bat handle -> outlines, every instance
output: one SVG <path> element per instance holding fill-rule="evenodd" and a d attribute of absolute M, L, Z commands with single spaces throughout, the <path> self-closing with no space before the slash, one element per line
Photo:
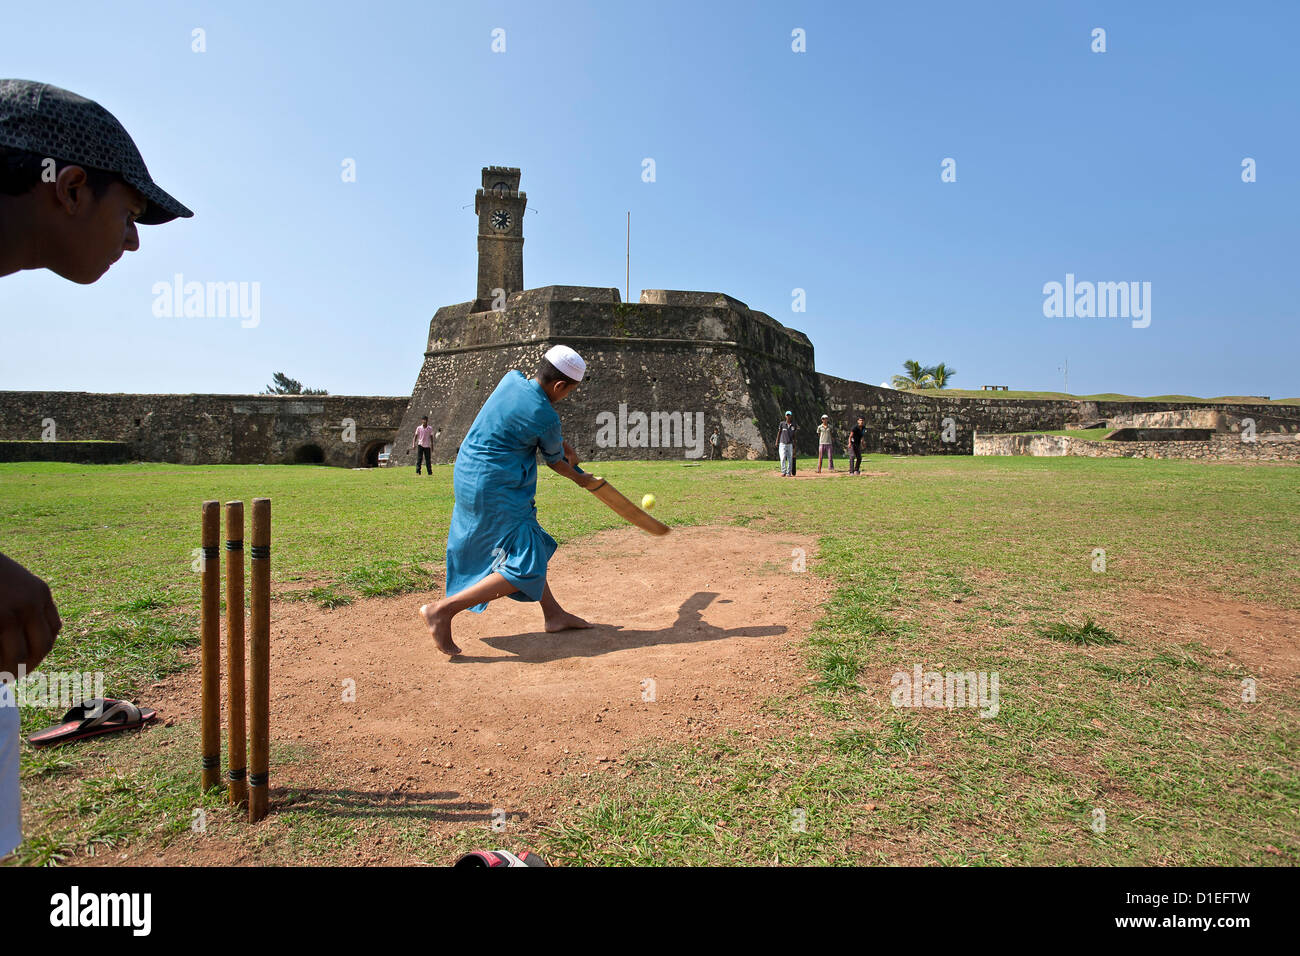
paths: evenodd
<path fill-rule="evenodd" d="M 586 489 L 594 492 L 597 488 L 601 487 L 605 484 L 605 480 L 597 478 L 599 483 Z M 573 464 L 574 471 L 579 474 L 585 475 L 588 474 L 578 466 Z M 567 458 L 563 459 L 568 463 L 567 462 Z"/>

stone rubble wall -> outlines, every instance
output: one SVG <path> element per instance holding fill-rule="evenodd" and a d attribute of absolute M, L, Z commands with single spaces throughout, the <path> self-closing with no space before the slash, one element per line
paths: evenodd
<path fill-rule="evenodd" d="M 1042 457 L 1074 456 L 1100 458 L 1186 459 L 1239 461 L 1300 461 L 1300 441 L 1293 436 L 1261 436 L 1254 441 L 1244 441 L 1238 436 L 1216 436 L 1206 441 L 1129 441 L 1089 440 L 1057 435 L 981 435 L 974 440 L 974 454 L 986 456 L 1024 455 Z"/>
<path fill-rule="evenodd" d="M 1258 406 L 1251 414 L 1231 413 L 1213 408 L 1183 408 L 1165 411 L 1141 412 L 1113 415 L 1109 420 L 1112 427 L 1210 428 L 1219 433 L 1239 434 L 1242 430 L 1244 418 L 1253 421 L 1256 434 L 1267 433 L 1300 434 L 1300 419 L 1287 415 L 1286 411 L 1274 412 L 1274 406 Z"/>
<path fill-rule="evenodd" d="M 122 464 L 131 460 L 130 447 L 124 442 L 98 441 L 67 442 L 63 441 L 0 441 L 0 462 L 65 462 L 83 464 Z"/>
<path fill-rule="evenodd" d="M 41 441 L 53 422 L 53 437 L 58 441 L 120 441 L 128 447 L 130 459 L 187 464 L 275 464 L 295 462 L 311 445 L 319 449 L 325 464 L 348 467 L 362 466 L 365 453 L 380 442 L 390 442 L 408 401 L 405 397 L 129 394 L 119 393 L 0 391 L 0 440 Z M 354 422 L 355 441 L 346 441 L 345 418 Z"/>
<path fill-rule="evenodd" d="M 511 293 L 502 311 L 475 311 L 474 301 L 442 307 L 429 323 L 425 355 L 410 397 L 92 394 L 84 392 L 0 392 L 0 439 L 40 440 L 44 421 L 54 419 L 58 440 L 120 440 L 135 459 L 195 464 L 295 462 L 314 450 L 327 465 L 363 466 L 380 445 L 392 443 L 392 465 L 413 465 L 412 438 L 421 416 L 427 414 L 435 431 L 433 461 L 451 462 L 490 390 L 513 368 L 531 376 L 550 345 L 569 344 L 586 358 L 589 370 L 581 388 L 558 408 L 565 435 L 586 460 L 635 459 L 690 460 L 700 450 L 697 426 L 688 437 L 677 423 L 703 421 L 704 440 L 717 430 L 722 458 L 775 460 L 777 430 L 787 408 L 794 413 L 800 456 L 816 456 L 819 417 L 829 414 L 836 454 L 845 454 L 849 431 L 860 414 L 866 422 L 865 452 L 899 454 L 973 454 L 976 434 L 1047 431 L 1096 420 L 1213 423 L 1234 433 L 1244 417 L 1255 419 L 1257 433 L 1300 433 L 1300 406 L 1209 403 L 1192 409 L 1170 403 L 954 397 L 939 391 L 899 391 L 816 373 L 813 347 L 807 336 L 723 293 L 645 289 L 637 303 L 623 303 L 615 288 L 552 286 Z M 668 416 L 676 430 L 660 442 L 634 443 L 636 414 Z M 626 442 L 605 443 L 600 424 L 610 416 L 626 423 Z M 345 441 L 344 419 L 356 422 L 355 442 Z"/>
<path fill-rule="evenodd" d="M 1225 412 L 1211 409 L 1198 409 L 1185 408 L 1169 411 L 1149 412 L 1115 416 L 1108 422 L 1112 428 L 1186 428 L 1209 429 L 1218 433 L 1226 433 L 1230 430 L 1229 418 Z M 1233 416 L 1233 423 L 1238 426 L 1241 419 L 1237 416 Z"/>
<path fill-rule="evenodd" d="M 414 387 L 411 404 L 398 430 L 391 464 L 414 465 L 413 430 L 425 414 L 435 430 L 431 457 L 437 462 L 451 462 L 484 401 L 506 373 L 516 369 L 531 377 L 546 349 L 564 343 L 580 351 L 588 370 L 578 391 L 558 407 L 563 433 L 584 460 L 647 459 L 684 460 L 708 456 L 707 438 L 717 430 L 721 457 L 753 460 L 776 457 L 776 425 L 787 406 L 808 420 L 820 406 L 812 346 L 807 337 L 723 294 L 646 290 L 640 303 L 622 303 L 616 288 L 548 287 L 512 294 L 500 313 L 473 313 L 472 302 L 441 308 L 431 321 L 425 360 Z M 649 444 L 622 443 L 620 437 L 637 438 L 631 430 L 616 429 L 612 445 L 601 425 L 611 417 L 621 423 L 636 413 L 688 417 L 692 425 L 689 436 L 674 423 L 666 444 L 653 442 L 661 436 L 657 428 L 648 435 Z M 801 434 L 800 451 L 815 453 L 815 431 L 810 427 Z"/>
<path fill-rule="evenodd" d="M 865 451 L 872 453 L 913 454 L 973 454 L 975 435 L 1061 430 L 1081 422 L 1125 419 L 1148 413 L 1167 413 L 1187 407 L 1157 402 L 1100 402 L 1059 399 L 1009 399 L 953 397 L 932 390 L 911 392 L 874 386 L 819 374 L 825 411 L 832 417 L 837 449 L 845 447 L 849 430 L 859 415 L 864 416 L 867 433 Z M 1232 432 L 1232 421 L 1251 416 L 1257 423 L 1257 432 L 1300 433 L 1300 406 L 1229 403 L 1207 403 L 1196 410 L 1199 414 L 1223 413 Z M 954 440 L 944 441 L 945 430 Z M 951 419 L 952 428 L 946 428 L 945 419 Z"/>

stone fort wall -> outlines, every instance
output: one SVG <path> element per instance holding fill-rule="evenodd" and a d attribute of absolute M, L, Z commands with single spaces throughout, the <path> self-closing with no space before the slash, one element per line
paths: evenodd
<path fill-rule="evenodd" d="M 1217 436 L 1201 441 L 1129 441 L 1085 440 L 1069 436 L 1049 435 L 981 435 L 975 438 L 974 454 L 984 456 L 1025 455 L 1043 457 L 1075 456 L 1079 457 L 1220 460 L 1241 461 L 1300 462 L 1300 441 L 1294 436 L 1268 436 L 1245 442 L 1238 436 Z"/>
<path fill-rule="evenodd" d="M 890 390 L 815 373 L 721 344 L 699 347 L 624 340 L 585 344 L 591 371 L 586 387 L 559 408 L 565 432 L 587 459 L 686 459 L 687 447 L 597 447 L 597 414 L 627 412 L 685 412 L 703 415 L 705 436 L 718 429 L 723 458 L 775 459 L 775 427 L 790 406 L 800 426 L 799 454 L 816 455 L 815 427 L 823 411 L 832 416 L 838 454 L 847 447 L 847 434 L 859 413 L 867 420 L 866 452 L 900 454 L 973 454 L 975 435 L 1059 429 L 1099 417 L 1119 418 L 1180 407 L 1158 403 L 948 398 Z M 393 449 L 393 464 L 414 464 L 409 446 L 418 415 L 427 413 L 440 433 L 434 444 L 435 461 L 449 461 L 490 390 L 511 367 L 530 372 L 548 345 L 544 340 L 500 349 L 459 352 L 437 357 L 421 374 L 424 405 L 402 397 L 106 394 L 79 392 L 0 391 L 0 441 L 37 442 L 52 418 L 58 442 L 120 442 L 131 459 L 192 464 L 291 463 L 316 460 L 343 468 L 374 464 L 378 449 L 400 437 Z M 1207 403 L 1206 410 L 1255 419 L 1260 432 L 1300 432 L 1300 407 Z M 954 442 L 943 442 L 944 418 L 955 421 Z M 355 441 L 345 441 L 344 419 L 355 421 Z M 34 460 L 25 444 L 20 455 L 4 456 L 9 460 Z M 52 460 L 65 460 L 67 445 Z"/>
<path fill-rule="evenodd" d="M 46 462 L 65 462 L 81 464 L 124 464 L 131 460 L 130 449 L 125 443 L 110 441 L 79 441 L 73 442 L 0 440 L 0 463 L 41 461 Z"/>
<path fill-rule="evenodd" d="M 316 462 L 343 467 L 360 467 L 372 462 L 380 447 L 390 442 L 409 400 L 403 397 L 128 394 L 118 393 L 0 391 L 0 441 L 40 441 L 48 436 L 61 442 L 110 441 L 125 443 L 131 459 L 188 464 L 227 464 Z"/>
<path fill-rule="evenodd" d="M 775 457 L 775 424 L 787 405 L 804 417 L 820 413 L 818 378 L 813 367 L 813 348 L 806 336 L 724 294 L 647 289 L 639 303 L 623 303 L 616 288 L 548 287 L 511 294 L 502 312 L 472 312 L 473 302 L 444 307 L 432 318 L 425 360 L 394 447 L 393 464 L 413 464 L 412 436 L 421 416 L 428 415 L 435 431 L 432 460 L 450 462 L 485 398 L 511 368 L 531 375 L 544 351 L 557 342 L 572 346 L 584 356 L 588 369 L 581 388 L 557 408 L 565 435 L 586 459 L 681 459 L 708 455 L 704 441 L 716 428 L 723 457 L 747 459 Z M 658 415 L 659 426 L 637 436 L 637 414 Z"/>
<path fill-rule="evenodd" d="M 947 397 L 939 393 L 897 391 L 819 374 L 824 400 L 836 430 L 837 450 L 846 447 L 848 430 L 861 414 L 868 432 L 864 450 L 870 453 L 914 454 L 973 454 L 975 433 L 1006 433 L 1038 430 L 1053 431 L 1096 419 L 1130 418 L 1134 415 L 1188 408 L 1187 403 L 1078 401 Z M 1300 406 L 1206 403 L 1195 406 L 1198 410 L 1223 412 L 1230 416 L 1255 418 L 1259 431 L 1296 431 L 1300 426 Z M 944 441 L 944 418 L 953 419 L 952 442 Z"/>
<path fill-rule="evenodd" d="M 890 390 L 815 373 L 719 342 L 707 347 L 627 338 L 581 345 L 592 369 L 585 387 L 559 408 L 565 432 L 587 459 L 686 459 L 685 442 L 667 447 L 597 447 L 597 416 L 604 411 L 616 420 L 622 403 L 627 414 L 677 411 L 703 416 L 705 438 L 717 428 L 723 458 L 775 459 L 775 427 L 789 406 L 800 425 L 799 454 L 816 455 L 815 427 L 823 411 L 831 416 L 839 454 L 847 448 L 847 433 L 859 414 L 867 420 L 866 452 L 901 454 L 973 454 L 975 435 L 1059 429 L 1100 417 L 1116 419 L 1178 407 L 1159 403 L 951 398 Z M 543 339 L 511 347 L 451 352 L 425 365 L 415 403 L 404 397 L 102 394 L 81 392 L 0 391 L 0 441 L 38 442 L 51 418 L 58 442 L 120 442 L 131 459 L 192 464 L 290 463 L 313 461 L 343 467 L 374 465 L 380 446 L 395 441 L 392 464 L 414 464 L 409 445 L 419 415 L 428 413 L 439 435 L 434 444 L 434 460 L 449 462 L 490 390 L 511 367 L 530 372 L 549 344 Z M 1204 409 L 1255 419 L 1260 432 L 1300 432 L 1300 407 L 1208 403 Z M 943 441 L 944 418 L 954 419 L 954 442 Z M 345 441 L 345 418 L 355 422 L 355 441 Z M 34 460 L 26 444 L 21 455 L 7 455 L 8 460 Z M 684 429 L 673 421 L 670 434 L 684 438 Z M 65 460 L 67 445 L 54 460 Z"/>
<path fill-rule="evenodd" d="M 816 427 L 822 413 L 830 414 L 838 454 L 846 450 L 848 432 L 860 414 L 866 420 L 866 452 L 901 454 L 973 454 L 975 434 L 1055 430 L 1104 418 L 1121 420 L 1188 407 L 1173 403 L 951 397 L 939 392 L 900 392 L 815 372 L 813 348 L 806 336 L 722 293 L 645 290 L 638 303 L 622 303 L 617 289 L 555 286 L 512 293 L 503 312 L 475 312 L 473 301 L 440 308 L 430 323 L 424 362 L 411 397 L 96 394 L 89 392 L 0 392 L 0 441 L 40 441 L 52 419 L 57 440 L 123 442 L 133 459 L 193 464 L 318 462 L 347 468 L 375 464 L 379 449 L 392 442 L 392 465 L 411 465 L 413 428 L 426 413 L 434 428 L 433 461 L 451 462 L 482 403 L 504 374 L 516 367 L 530 376 L 549 345 L 563 343 L 578 348 L 589 364 L 583 387 L 558 409 L 566 436 L 586 460 L 707 458 L 707 437 L 717 430 L 721 456 L 733 459 L 776 459 L 776 429 L 787 407 L 795 413 L 800 456 L 816 455 Z M 1300 406 L 1206 403 L 1197 413 L 1254 418 L 1259 432 L 1300 432 Z M 639 415 L 651 426 L 637 433 Z"/>
<path fill-rule="evenodd" d="M 396 438 L 392 464 L 413 464 L 412 437 L 422 415 L 428 415 L 435 432 L 431 457 L 437 462 L 451 461 L 485 398 L 511 368 L 531 375 L 547 347 L 563 343 L 578 349 L 589 365 L 581 389 L 558 407 L 564 433 L 586 460 L 692 458 L 708 452 L 703 440 L 717 430 L 722 458 L 776 459 L 776 431 L 786 409 L 793 411 L 799 429 L 798 454 L 815 455 L 820 414 L 829 413 L 841 453 L 858 414 L 866 418 L 868 452 L 904 454 L 972 454 L 975 432 L 1055 430 L 1080 421 L 1178 408 L 1164 403 L 966 398 L 880 388 L 815 372 L 812 344 L 805 335 L 723 293 L 645 289 L 637 303 L 623 303 L 616 288 L 552 286 L 510 294 L 501 311 L 474 311 L 474 301 L 443 307 L 431 320 L 424 363 Z M 1256 417 L 1260 430 L 1300 429 L 1300 407 L 1207 404 L 1204 408 Z M 635 432 L 636 415 L 672 417 L 667 438 L 652 420 L 648 436 Z M 615 444 L 609 441 L 609 420 L 617 422 Z M 687 435 L 677 422 L 694 426 Z"/>

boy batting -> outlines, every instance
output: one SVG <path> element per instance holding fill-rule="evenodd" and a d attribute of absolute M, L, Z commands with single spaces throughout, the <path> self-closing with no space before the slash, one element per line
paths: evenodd
<path fill-rule="evenodd" d="M 452 640 L 451 619 L 465 609 L 482 612 L 490 601 L 507 596 L 517 601 L 540 602 L 546 632 L 593 626 L 562 609 L 546 581 L 547 565 L 558 544 L 537 522 L 535 502 L 538 452 L 551 469 L 587 489 L 598 482 L 593 476 L 576 470 L 579 460 L 572 446 L 561 437 L 560 421 L 554 406 L 575 391 L 585 372 L 585 363 L 575 350 L 558 344 L 548 351 L 531 380 L 515 369 L 505 376 L 483 405 L 460 447 L 453 473 L 455 504 L 447 540 L 445 597 L 419 610 L 439 650 L 453 656 L 462 651 Z"/>

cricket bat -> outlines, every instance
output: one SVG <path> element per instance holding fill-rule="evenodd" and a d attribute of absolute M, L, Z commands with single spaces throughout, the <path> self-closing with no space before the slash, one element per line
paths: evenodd
<path fill-rule="evenodd" d="M 652 534 L 662 536 L 669 532 L 669 527 L 655 519 L 624 496 L 602 477 L 596 475 L 597 483 L 588 489 L 612 510 L 631 523 Z M 584 473 L 581 468 L 575 466 L 575 472 Z"/>

